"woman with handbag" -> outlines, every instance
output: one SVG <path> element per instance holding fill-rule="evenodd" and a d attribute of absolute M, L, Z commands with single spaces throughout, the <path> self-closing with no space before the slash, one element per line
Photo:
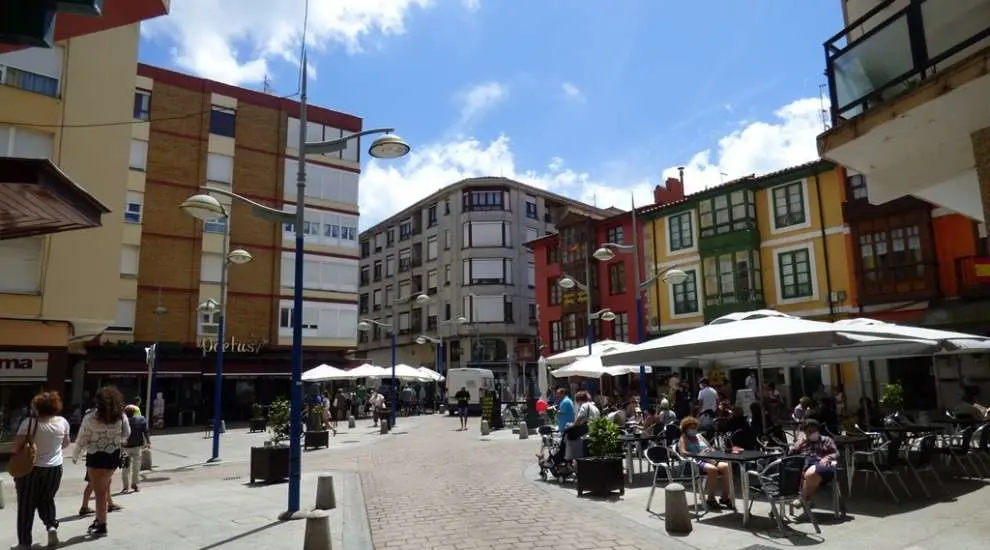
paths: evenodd
<path fill-rule="evenodd" d="M 13 443 L 13 456 L 8 464 L 8 470 L 14 479 L 18 502 L 17 523 L 18 546 L 13 547 L 17 550 L 26 550 L 32 547 L 33 540 L 32 533 L 35 511 L 44 523 L 48 536 L 47 545 L 54 548 L 59 542 L 57 532 L 59 523 L 57 519 L 54 498 L 59 489 L 63 471 L 63 449 L 70 445 L 70 426 L 67 420 L 59 415 L 63 405 L 58 392 L 43 392 L 34 397 L 31 404 L 33 413 L 21 422 Z"/>
<path fill-rule="evenodd" d="M 130 426 L 123 414 L 124 398 L 115 386 L 106 386 L 97 390 L 95 398 L 96 408 L 84 417 L 77 439 L 72 461 L 77 462 L 85 450 L 87 470 L 96 499 L 95 520 L 88 530 L 90 536 L 99 537 L 107 536 L 107 516 L 111 481 L 114 473 L 122 464 L 122 444 L 130 436 Z"/>

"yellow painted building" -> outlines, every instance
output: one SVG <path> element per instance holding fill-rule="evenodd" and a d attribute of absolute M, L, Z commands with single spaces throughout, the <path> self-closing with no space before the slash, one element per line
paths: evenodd
<path fill-rule="evenodd" d="M 659 280 L 650 287 L 647 314 L 649 331 L 655 335 L 697 327 L 725 314 L 767 308 L 798 316 L 826 321 L 849 317 L 853 281 L 847 244 L 849 231 L 843 220 L 844 185 L 842 169 L 827 161 L 818 161 L 761 176 L 744 178 L 688 196 L 680 202 L 642 209 L 644 219 L 643 240 L 645 263 L 663 270 L 675 266 L 689 275 L 685 283 L 671 286 Z M 855 367 L 841 371 L 845 384 L 855 375 Z"/>

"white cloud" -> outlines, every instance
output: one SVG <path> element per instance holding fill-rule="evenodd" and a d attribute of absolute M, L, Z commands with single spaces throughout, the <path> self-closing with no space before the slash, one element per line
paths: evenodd
<path fill-rule="evenodd" d="M 148 36 L 171 44 L 174 61 L 179 67 L 203 76 L 237 85 L 261 81 L 269 71 L 268 63 L 278 59 L 297 62 L 305 10 L 306 0 L 173 0 L 170 15 L 144 23 L 143 29 Z M 307 43 L 313 50 L 322 50 L 333 44 L 343 45 L 349 52 L 358 52 L 367 41 L 377 37 L 404 33 L 407 15 L 414 9 L 426 9 L 436 5 L 435 0 L 312 0 L 310 4 Z M 465 4 L 478 4 L 476 0 Z"/>
<path fill-rule="evenodd" d="M 491 81 L 476 85 L 461 93 L 457 97 L 461 104 L 459 126 L 465 125 L 475 120 L 502 102 L 508 94 L 508 87 L 495 81 Z"/>
<path fill-rule="evenodd" d="M 660 182 L 658 178 L 620 181 L 607 181 L 602 177 L 569 168 L 563 158 L 550 157 L 544 166 L 525 168 L 517 165 L 509 137 L 502 135 L 489 141 L 472 138 L 459 138 L 423 145 L 414 144 L 413 152 L 401 161 L 369 161 L 361 177 L 360 201 L 362 213 L 361 226 L 366 228 L 426 197 L 441 188 L 465 178 L 483 176 L 504 176 L 602 207 L 616 206 L 626 210 L 630 205 L 630 196 L 634 195 L 638 206 L 653 203 L 652 188 Z M 686 192 L 693 193 L 729 180 L 753 173 L 766 173 L 817 159 L 815 137 L 821 130 L 818 97 L 798 100 L 777 110 L 773 120 L 748 123 L 718 141 L 717 148 L 698 152 L 685 165 Z M 676 167 L 659 167 L 643 166 L 628 172 L 661 173 L 664 178 L 677 175 Z"/>
<path fill-rule="evenodd" d="M 573 101 L 584 102 L 586 98 L 581 89 L 571 82 L 565 82 L 561 84 L 561 89 L 565 97 Z"/>
<path fill-rule="evenodd" d="M 462 0 L 462 3 L 465 8 L 466 9 L 472 12 L 475 12 L 481 9 L 481 0 Z"/>

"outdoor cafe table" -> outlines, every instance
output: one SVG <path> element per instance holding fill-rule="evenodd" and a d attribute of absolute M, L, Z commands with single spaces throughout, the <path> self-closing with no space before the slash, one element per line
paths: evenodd
<path fill-rule="evenodd" d="M 869 431 L 891 434 L 900 434 L 912 436 L 921 434 L 936 433 L 942 432 L 946 430 L 946 425 L 928 424 L 903 424 L 901 425 L 895 425 L 871 428 Z"/>
<path fill-rule="evenodd" d="M 738 465 L 741 473 L 740 487 L 742 495 L 742 503 L 743 525 L 748 524 L 750 517 L 749 504 L 750 500 L 749 479 L 745 469 L 745 464 L 758 462 L 767 459 L 776 459 L 782 456 L 782 452 L 769 452 L 757 450 L 745 450 L 738 452 L 731 452 L 711 450 L 706 452 L 696 453 L 681 453 L 682 457 L 719 462 L 725 462 L 731 465 Z M 734 468 L 729 467 L 731 498 L 735 502 Z M 698 465 L 692 460 L 691 465 L 693 474 L 697 475 Z"/>
<path fill-rule="evenodd" d="M 625 434 L 620 437 L 624 450 L 627 476 L 627 480 L 630 485 L 633 481 L 633 469 L 634 455 L 643 443 L 652 441 L 663 442 L 663 436 L 651 436 L 643 434 Z"/>
<path fill-rule="evenodd" d="M 851 434 L 849 435 L 837 435 L 832 438 L 838 448 L 843 456 L 845 463 L 845 469 L 847 481 L 847 492 L 851 494 L 854 477 L 853 473 L 855 468 L 854 453 L 854 449 L 859 446 L 871 444 L 871 438 L 865 434 Z"/>

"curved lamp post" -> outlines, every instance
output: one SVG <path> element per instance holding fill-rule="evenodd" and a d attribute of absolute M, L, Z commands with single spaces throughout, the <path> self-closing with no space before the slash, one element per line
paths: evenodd
<path fill-rule="evenodd" d="M 597 312 L 592 312 L 591 293 L 588 285 L 584 284 L 567 274 L 564 274 L 558 281 L 558 285 L 565 290 L 569 290 L 577 288 L 585 292 L 586 298 L 586 340 L 589 357 L 593 351 L 592 345 L 594 341 L 592 320 L 599 319 L 608 322 L 615 320 L 616 314 L 607 308 L 601 310 Z M 586 257 L 585 262 L 586 281 L 590 281 L 590 265 Z"/>
<path fill-rule="evenodd" d="M 220 440 L 222 424 L 222 384 L 223 376 L 227 281 L 228 269 L 231 264 L 246 264 L 254 258 L 248 251 L 241 249 L 230 250 L 230 214 L 226 207 L 213 197 L 207 197 L 212 201 L 207 208 L 198 208 L 187 206 L 188 200 L 180 206 L 184 213 L 205 222 L 220 218 L 224 219 L 223 243 L 222 247 L 224 258 L 221 267 L 219 301 L 210 299 L 199 306 L 199 312 L 219 313 L 217 336 L 216 363 L 214 386 L 212 454 L 208 462 L 216 462 L 220 460 Z"/>
<path fill-rule="evenodd" d="M 304 223 L 306 176 L 306 161 L 298 163 L 296 190 L 296 207 L 294 212 L 274 209 L 223 189 L 205 186 L 207 192 L 228 196 L 250 206 L 254 216 L 274 223 L 291 225 L 294 229 L 295 243 L 294 287 L 293 293 L 290 431 L 290 459 L 288 497 L 288 507 L 282 518 L 292 518 L 300 509 L 301 456 L 301 429 L 303 400 L 302 389 L 302 328 L 303 290 Z M 306 111 L 307 92 L 306 59 L 304 54 L 302 63 L 303 71 L 300 98 L 299 127 L 300 156 L 330 153 L 345 150 L 348 141 L 370 135 L 385 134 L 374 141 L 368 149 L 369 156 L 382 159 L 394 159 L 409 154 L 411 146 L 395 134 L 393 128 L 382 128 L 363 131 L 330 141 L 305 143 L 307 122 Z M 187 199 L 179 206 L 186 212 L 197 217 L 208 215 L 215 217 L 217 212 L 222 206 L 217 199 L 207 194 L 198 194 Z"/>

